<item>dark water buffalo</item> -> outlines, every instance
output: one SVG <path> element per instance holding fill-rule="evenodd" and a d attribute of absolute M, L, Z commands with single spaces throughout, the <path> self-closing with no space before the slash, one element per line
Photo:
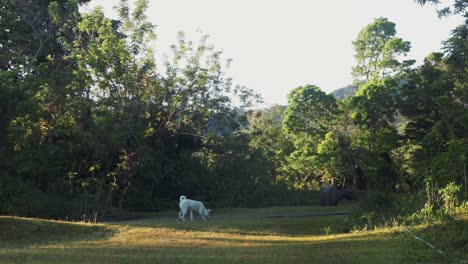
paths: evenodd
<path fill-rule="evenodd" d="M 322 188 L 320 191 L 320 205 L 323 206 L 335 206 L 343 199 L 354 200 L 356 199 L 351 190 L 340 190 L 333 185 L 329 186 L 327 186 Z"/>

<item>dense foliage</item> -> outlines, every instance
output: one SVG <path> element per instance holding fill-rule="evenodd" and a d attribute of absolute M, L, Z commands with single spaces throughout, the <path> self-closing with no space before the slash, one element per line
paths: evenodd
<path fill-rule="evenodd" d="M 146 19 L 147 1 L 137 1 L 133 9 L 123 0 L 117 6 L 120 20 L 109 20 L 99 8 L 87 14 L 80 14 L 77 1 L 2 1 L 1 15 L 2 19 L 2 40 L 1 80 L 1 188 L 1 212 L 28 215 L 45 214 L 49 216 L 71 217 L 96 215 L 112 207 L 131 209 L 152 210 L 165 206 L 164 201 L 173 201 L 182 193 L 189 195 L 205 195 L 206 199 L 227 201 L 223 206 L 247 204 L 252 199 L 253 188 L 269 183 L 257 162 L 257 156 L 249 146 L 249 136 L 241 131 L 246 125 L 246 113 L 244 109 L 257 99 L 251 91 L 243 87 L 232 87 L 230 79 L 225 77 L 222 54 L 211 46 L 203 36 L 197 46 L 180 34 L 169 58 L 157 68 L 153 53 L 154 26 Z M 237 166 L 246 163 L 256 164 L 257 170 L 249 170 L 249 166 Z"/>
<path fill-rule="evenodd" d="M 379 190 L 384 205 L 388 199 L 382 194 L 396 192 L 423 192 L 426 211 L 455 207 L 467 192 L 466 164 L 468 144 L 467 29 L 467 22 L 453 30 L 451 37 L 444 44 L 444 53 L 430 53 L 421 66 L 411 67 L 414 61 L 402 59 L 412 45 L 396 36 L 396 25 L 385 18 L 377 18 L 360 32 L 354 42 L 357 64 L 353 69 L 357 90 L 354 95 L 339 100 L 314 85 L 300 86 L 290 92 L 287 105 L 253 110 L 254 103 L 261 99 L 247 88 L 233 85 L 225 73 L 229 64 L 204 36 L 195 44 L 180 33 L 170 55 L 162 63 L 154 59 L 155 26 L 149 23 L 145 13 L 149 1 L 138 0 L 133 7 L 123 0 L 117 6 L 118 20 L 107 19 L 100 8 L 81 14 L 78 6 L 88 1 L 65 0 L 55 1 L 0 0 L 0 213 L 91 219 L 110 213 L 116 208 L 127 210 L 155 210 L 173 205 L 181 193 L 207 201 L 216 206 L 258 206 L 304 203 L 307 193 L 327 184 L 364 190 Z M 453 13 L 464 14 L 466 5 L 457 1 Z"/>

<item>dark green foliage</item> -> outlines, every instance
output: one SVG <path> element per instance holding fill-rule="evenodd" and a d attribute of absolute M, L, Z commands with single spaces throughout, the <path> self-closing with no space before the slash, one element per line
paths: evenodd
<path fill-rule="evenodd" d="M 465 11 L 468 6 L 468 3 L 464 0 L 455 0 L 453 3 L 453 7 L 447 6 L 437 10 L 439 17 L 442 17 L 455 14 L 459 14 L 465 16 L 463 17 L 468 18 L 468 13 Z M 430 4 L 438 5 L 442 2 L 438 0 L 416 0 L 414 1 L 421 5 Z"/>
<path fill-rule="evenodd" d="M 197 47 L 180 33 L 172 55 L 164 64 L 165 73 L 157 73 L 150 42 L 154 39 L 154 26 L 147 21 L 145 13 L 148 1 L 135 2 L 135 7 L 130 13 L 127 1 L 119 2 L 120 21 L 113 21 L 105 17 L 99 8 L 87 14 L 79 14 L 77 1 L 48 2 L 2 1 L 1 16 L 2 48 L 1 67 L 0 149 L 1 199 L 0 213 L 82 219 L 105 216 L 114 207 L 132 210 L 156 210 L 173 205 L 180 195 L 204 196 L 211 200 L 225 200 L 220 206 L 259 206 L 258 200 L 262 200 L 264 205 L 272 204 L 274 178 L 267 171 L 267 158 L 250 146 L 251 135 L 245 131 L 247 119 L 244 108 L 259 98 L 245 87 L 232 87 L 230 79 L 224 77 L 222 54 L 207 43 L 207 37 L 203 36 Z M 240 103 L 236 105 L 230 100 L 237 96 Z"/>
<path fill-rule="evenodd" d="M 289 105 L 252 110 L 253 103 L 261 100 L 250 89 L 232 84 L 224 70 L 230 65 L 203 35 L 197 45 L 180 33 L 166 61 L 156 66 L 153 47 L 154 28 L 145 15 L 149 1 L 139 0 L 132 9 L 125 0 L 118 2 L 118 20 L 107 19 L 99 8 L 87 13 L 79 13 L 79 5 L 85 1 L 0 1 L 0 198 L 0 214 L 70 218 L 91 221 L 125 210 L 150 211 L 176 207 L 178 198 L 182 194 L 202 200 L 215 207 L 259 206 L 318 203 L 314 193 L 322 185 L 335 184 L 341 188 L 381 190 L 362 200 L 363 212 L 373 221 L 386 208 L 395 213 L 403 205 L 392 199 L 391 191 L 403 193 L 423 190 L 432 209 L 455 207 L 453 191 L 466 192 L 467 123 L 467 24 L 457 27 L 444 45 L 444 53 L 430 54 L 421 66 L 409 70 L 410 61 L 401 61 L 396 58 L 409 52 L 410 43 L 396 37 L 395 24 L 381 17 L 363 29 L 354 43 L 358 64 L 354 69 L 359 85 L 346 88 L 349 97 L 338 101 L 312 84 L 298 87 L 289 94 Z M 456 1 L 455 12 L 462 13 L 466 6 Z M 429 208 L 418 204 L 412 212 Z"/>
<path fill-rule="evenodd" d="M 359 202 L 358 206 L 351 212 L 350 220 L 354 226 L 365 227 L 368 229 L 373 229 L 377 226 L 386 225 L 392 225 L 392 222 L 397 220 L 392 219 L 399 214 L 402 207 L 399 203 L 400 200 L 395 195 L 388 191 L 384 192 L 380 191 L 368 191 L 358 196 Z"/>

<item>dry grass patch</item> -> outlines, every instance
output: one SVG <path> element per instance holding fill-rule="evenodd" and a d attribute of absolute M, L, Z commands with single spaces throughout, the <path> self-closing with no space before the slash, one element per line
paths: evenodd
<path fill-rule="evenodd" d="M 345 216 L 335 216 L 304 218 L 267 219 L 229 217 L 229 212 L 217 214 L 211 222 L 180 223 L 176 221 L 171 212 L 154 215 L 151 219 L 96 225 L 71 223 L 34 219 L 12 218 L 0 223 L 10 225 L 10 229 L 2 225 L 1 234 L 5 234 L 4 229 L 11 237 L 7 243 L 2 243 L 0 249 L 0 263 L 39 263 L 43 264 L 68 263 L 212 263 L 318 263 L 455 263 L 464 256 L 460 253 L 456 259 L 440 256 L 431 249 L 415 240 L 401 229 L 397 228 L 349 233 L 326 234 L 325 226 L 343 223 Z M 27 236 L 27 233 L 40 224 L 40 230 L 50 225 L 53 231 L 49 237 L 43 230 Z M 264 213 L 270 209 L 249 210 L 244 215 Z M 299 212 L 300 208 L 288 208 L 284 209 L 283 213 Z M 38 237 L 28 243 L 27 239 L 33 238 L 37 234 L 43 240 L 40 244 Z M 274 213 L 281 212 L 281 208 L 274 208 Z M 11 230 L 11 226 L 16 226 L 17 233 Z M 439 228 L 433 232 L 445 232 Z M 242 214 L 240 210 L 231 215 Z M 307 212 L 314 208 L 306 207 Z M 416 232 L 428 231 L 421 229 Z"/>

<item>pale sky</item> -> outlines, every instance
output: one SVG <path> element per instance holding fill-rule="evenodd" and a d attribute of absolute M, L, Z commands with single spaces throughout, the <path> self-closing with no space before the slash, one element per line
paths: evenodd
<path fill-rule="evenodd" d="M 440 50 L 442 41 L 447 39 L 451 30 L 462 22 L 461 17 L 453 17 L 438 19 L 434 6 L 419 6 L 412 0 L 276 0 L 151 0 L 147 14 L 151 22 L 157 26 L 156 50 L 159 54 L 168 53 L 170 45 L 175 43 L 177 32 L 184 31 L 189 40 L 197 40 L 200 35 L 197 31 L 210 35 L 210 41 L 216 48 L 224 51 L 224 57 L 234 59 L 228 75 L 233 78 L 234 83 L 251 88 L 264 97 L 265 105 L 286 104 L 289 91 L 301 85 L 313 84 L 318 86 L 327 93 L 352 83 L 351 69 L 355 64 L 352 42 L 364 26 L 373 22 L 374 18 L 384 16 L 396 24 L 397 36 L 412 42 L 412 49 L 407 58 L 414 59 L 419 63 L 431 52 Z M 93 0 L 88 7 L 99 5 L 103 6 L 107 16 L 116 17 L 112 7 L 117 4 L 117 0 Z"/>

